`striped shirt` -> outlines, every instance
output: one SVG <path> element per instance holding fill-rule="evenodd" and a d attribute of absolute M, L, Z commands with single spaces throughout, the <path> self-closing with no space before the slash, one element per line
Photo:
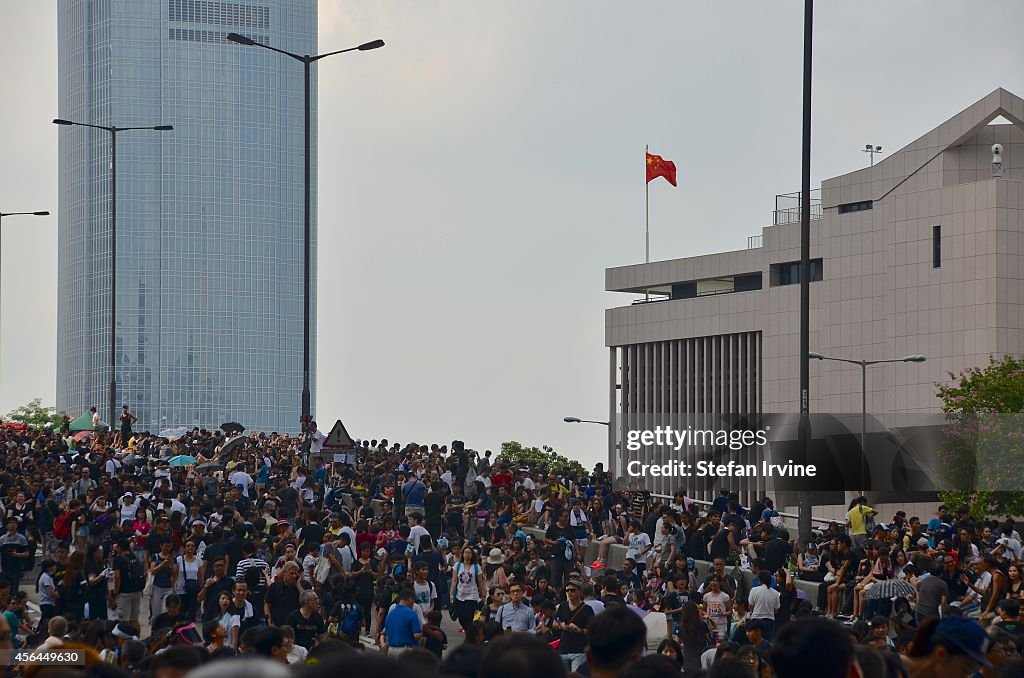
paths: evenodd
<path fill-rule="evenodd" d="M 262 572 L 269 569 L 269 565 L 265 560 L 258 558 L 244 558 L 237 564 L 235 575 L 235 580 L 239 582 L 245 581 L 245 574 L 248 569 L 253 567 L 257 568 Z"/>

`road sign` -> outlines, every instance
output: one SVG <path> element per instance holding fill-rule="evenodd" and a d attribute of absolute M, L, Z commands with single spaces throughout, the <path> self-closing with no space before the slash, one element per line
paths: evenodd
<path fill-rule="evenodd" d="M 355 443 L 348 433 L 340 419 L 335 423 L 323 444 L 321 448 L 328 449 L 350 449 L 356 447 Z"/>

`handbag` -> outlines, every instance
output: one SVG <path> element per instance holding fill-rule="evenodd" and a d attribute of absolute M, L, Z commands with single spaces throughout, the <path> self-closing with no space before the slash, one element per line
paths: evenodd
<path fill-rule="evenodd" d="M 197 596 L 202 588 L 200 582 L 196 579 L 189 579 L 187 576 L 187 572 L 185 562 L 183 556 L 179 556 L 179 560 L 181 564 L 182 577 L 185 577 L 184 584 L 184 594 L 188 596 Z"/>

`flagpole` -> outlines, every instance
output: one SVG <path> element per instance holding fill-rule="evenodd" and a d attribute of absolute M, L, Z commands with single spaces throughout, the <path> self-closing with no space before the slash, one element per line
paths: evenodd
<path fill-rule="evenodd" d="M 650 248 L 649 225 L 649 181 L 647 181 L 646 168 L 649 152 L 649 146 L 645 144 L 645 264 L 650 264 Z M 645 302 L 649 300 L 649 289 L 645 288 Z"/>

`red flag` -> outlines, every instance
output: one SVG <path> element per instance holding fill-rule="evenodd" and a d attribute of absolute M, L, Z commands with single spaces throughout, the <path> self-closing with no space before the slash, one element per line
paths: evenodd
<path fill-rule="evenodd" d="M 660 156 L 646 153 L 646 179 L 648 183 L 655 178 L 659 177 L 664 177 L 672 186 L 677 186 L 676 175 L 676 167 L 674 162 L 665 160 Z"/>

